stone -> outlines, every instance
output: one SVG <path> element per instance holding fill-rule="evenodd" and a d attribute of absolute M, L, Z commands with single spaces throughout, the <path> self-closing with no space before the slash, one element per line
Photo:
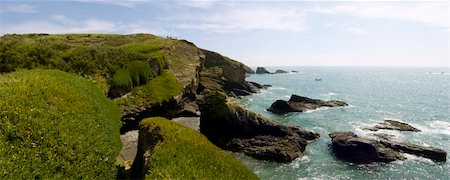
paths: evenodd
<path fill-rule="evenodd" d="M 317 99 L 313 99 L 296 95 L 292 94 L 289 100 L 289 101 L 282 100 L 278 100 L 273 103 L 267 110 L 276 114 L 285 114 L 291 112 L 304 112 L 309 110 L 313 110 L 322 107 L 337 107 L 348 106 L 347 102 L 333 100 L 327 101 L 325 101 Z"/>
<path fill-rule="evenodd" d="M 235 102 L 227 99 L 226 94 L 216 91 L 207 91 L 199 104 L 201 113 L 200 122 L 200 130 L 211 142 L 224 149 L 238 152 L 242 152 L 248 155 L 256 158 L 282 162 L 289 162 L 302 155 L 308 142 L 316 139 L 321 135 L 295 126 L 287 126 L 271 120 L 244 108 Z"/>
<path fill-rule="evenodd" d="M 257 67 L 256 74 L 270 74 L 269 70 L 268 72 L 264 67 Z"/>
<path fill-rule="evenodd" d="M 363 164 L 375 162 L 390 162 L 398 160 L 405 160 L 406 158 L 401 153 L 406 153 L 428 158 L 434 161 L 441 162 L 446 162 L 447 152 L 438 148 L 421 146 L 408 143 L 389 141 L 391 140 L 378 140 L 360 137 L 351 132 L 335 132 L 329 134 L 332 142 L 332 150 L 337 157 L 353 163 Z"/>
<path fill-rule="evenodd" d="M 289 73 L 288 71 L 280 70 L 276 70 L 275 73 L 276 74 Z"/>
<path fill-rule="evenodd" d="M 364 130 L 377 131 L 381 129 L 391 130 L 404 131 L 418 132 L 422 131 L 406 123 L 404 123 L 394 119 L 391 119 L 385 118 L 383 122 L 377 124 L 371 127 L 363 127 L 362 129 Z"/>

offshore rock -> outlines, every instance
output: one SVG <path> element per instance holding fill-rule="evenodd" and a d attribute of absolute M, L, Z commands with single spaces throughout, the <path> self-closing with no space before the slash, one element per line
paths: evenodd
<path fill-rule="evenodd" d="M 257 67 L 256 74 L 272 74 L 268 71 L 263 67 Z"/>
<path fill-rule="evenodd" d="M 280 70 L 276 70 L 275 73 L 276 74 L 289 73 L 288 71 Z"/>
<path fill-rule="evenodd" d="M 335 132 L 328 135 L 331 137 L 332 145 L 332 149 L 334 153 L 337 157 L 350 162 L 354 163 L 363 164 L 375 162 L 390 162 L 398 160 L 404 160 L 407 158 L 399 153 L 407 153 L 431 159 L 432 160 L 440 162 L 445 162 L 446 160 L 447 153 L 443 150 L 431 147 L 426 147 L 407 143 L 403 143 L 386 140 L 377 140 L 360 137 L 351 132 Z"/>
<path fill-rule="evenodd" d="M 404 123 L 394 119 L 389 119 L 385 118 L 383 122 L 379 123 L 378 124 L 371 127 L 367 127 L 361 128 L 364 130 L 377 131 L 381 129 L 391 130 L 404 131 L 420 132 L 421 130 L 418 129 L 406 123 Z"/>
<path fill-rule="evenodd" d="M 234 102 L 227 100 L 226 94 L 215 91 L 207 91 L 199 105 L 201 113 L 200 122 L 200 130 L 211 142 L 224 149 L 238 152 L 242 152 L 248 155 L 256 158 L 276 161 L 281 162 L 288 162 L 293 160 L 298 157 L 303 155 L 307 142 L 317 139 L 320 135 L 316 133 L 306 130 L 300 127 L 290 126 L 283 125 L 277 122 L 273 121 L 246 109 Z"/>
<path fill-rule="evenodd" d="M 282 100 L 278 100 L 271 105 L 267 110 L 276 114 L 285 114 L 291 112 L 304 112 L 309 110 L 313 110 L 322 107 L 336 107 L 349 106 L 346 102 L 334 100 L 326 101 L 321 100 L 317 99 L 313 99 L 296 95 L 291 95 L 289 101 Z"/>

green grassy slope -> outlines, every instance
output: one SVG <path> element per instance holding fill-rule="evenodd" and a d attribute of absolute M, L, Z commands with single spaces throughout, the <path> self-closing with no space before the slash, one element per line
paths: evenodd
<path fill-rule="evenodd" d="M 163 118 L 156 117 L 143 120 L 140 124 L 140 134 L 147 133 L 157 136 L 156 133 L 159 134 L 162 140 L 158 142 L 152 151 L 152 154 L 147 157 L 146 167 L 144 168 L 145 174 L 145 179 L 257 179 L 256 175 L 229 154 L 223 151 L 208 141 L 206 137 L 195 131 L 175 123 Z"/>
<path fill-rule="evenodd" d="M 119 135 L 120 121 L 120 111 L 110 100 L 106 98 L 98 88 L 92 83 L 74 75 L 56 70 L 37 70 L 18 71 L 0 76 L 0 179 L 65 178 L 92 178 L 99 177 L 110 179 L 115 177 L 115 169 L 114 164 L 117 155 L 121 148 L 121 143 Z"/>

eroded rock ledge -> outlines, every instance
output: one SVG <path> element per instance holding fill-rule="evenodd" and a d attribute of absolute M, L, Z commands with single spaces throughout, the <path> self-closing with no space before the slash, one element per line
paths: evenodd
<path fill-rule="evenodd" d="M 317 139 L 320 135 L 297 126 L 286 126 L 261 116 L 244 108 L 236 103 L 232 101 L 227 100 L 227 96 L 223 93 L 215 91 L 209 91 L 204 94 L 203 99 L 199 106 L 201 112 L 200 123 L 200 130 L 211 142 L 224 149 L 244 153 L 255 158 L 271 160 L 282 162 L 288 162 L 293 160 L 298 157 L 303 155 L 307 142 Z"/>
<path fill-rule="evenodd" d="M 373 126 L 369 127 L 363 127 L 362 129 L 364 130 L 377 131 L 381 129 L 391 130 L 404 131 L 420 132 L 421 130 L 418 129 L 406 123 L 404 123 L 394 119 L 391 119 L 385 118 L 384 121 Z"/>
<path fill-rule="evenodd" d="M 407 153 L 431 159 L 431 160 L 439 162 L 446 162 L 447 152 L 438 148 L 421 146 L 408 143 L 396 142 L 388 140 L 377 140 L 360 137 L 351 132 L 335 132 L 328 135 L 331 137 L 332 145 L 332 150 L 337 157 L 353 163 L 359 163 L 363 164 L 375 162 L 390 162 L 398 160 L 404 160 L 407 158 L 400 153 Z"/>
<path fill-rule="evenodd" d="M 325 101 L 317 99 L 313 99 L 306 97 L 296 95 L 292 94 L 289 100 L 289 101 L 282 100 L 278 100 L 271 105 L 267 110 L 276 114 L 285 114 L 291 112 L 304 112 L 310 110 L 314 110 L 321 107 L 336 107 L 349 106 L 346 102 L 334 100 Z"/>

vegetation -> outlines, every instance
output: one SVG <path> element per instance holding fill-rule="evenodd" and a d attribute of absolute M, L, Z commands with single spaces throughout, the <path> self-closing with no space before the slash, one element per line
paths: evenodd
<path fill-rule="evenodd" d="M 165 60 L 162 49 L 170 47 L 176 40 L 167 39 L 147 34 L 121 35 L 91 34 L 56 34 L 52 35 L 44 34 L 33 34 L 19 35 L 13 34 L 11 35 L 5 35 L 0 37 L 0 73 L 11 72 L 20 69 L 32 69 L 36 68 L 49 69 L 58 69 L 64 71 L 82 75 L 92 75 L 106 79 L 111 74 L 122 68 L 126 65 L 133 66 L 135 61 L 158 61 L 158 63 L 163 64 Z M 148 79 L 140 79 L 140 85 Z"/>
<path fill-rule="evenodd" d="M 199 133 L 193 130 L 180 125 L 163 118 L 157 117 L 143 120 L 140 124 L 140 134 L 148 133 L 156 137 L 160 136 L 159 140 L 154 146 L 150 155 L 146 156 L 146 164 L 144 168 L 145 174 L 145 179 L 257 179 L 256 175 L 229 154 L 223 151 L 208 141 L 206 137 Z"/>
<path fill-rule="evenodd" d="M 163 71 L 160 75 L 152 79 L 145 85 L 137 87 L 132 90 L 131 96 L 127 97 L 123 97 L 114 99 L 114 102 L 119 105 L 124 110 L 129 110 L 136 109 L 142 106 L 147 107 L 154 105 L 158 105 L 164 102 L 168 102 L 175 96 L 181 95 L 182 91 L 183 91 L 183 87 L 171 73 L 167 71 Z"/>
<path fill-rule="evenodd" d="M 101 91 L 92 83 L 75 75 L 55 70 L 22 70 L 0 76 L 0 179 L 9 179 L 72 178 L 77 179 L 86 178 L 90 179 L 100 177 L 107 179 L 114 179 L 116 170 L 114 164 L 121 147 L 121 143 L 119 135 L 120 121 L 120 113 L 119 108 L 103 95 Z"/>

